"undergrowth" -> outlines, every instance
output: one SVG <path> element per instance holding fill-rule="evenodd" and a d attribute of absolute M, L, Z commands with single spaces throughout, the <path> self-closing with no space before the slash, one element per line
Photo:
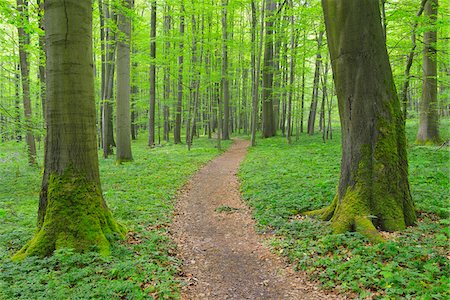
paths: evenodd
<path fill-rule="evenodd" d="M 197 169 L 219 153 L 215 146 L 215 141 L 200 139 L 195 141 L 192 150 L 188 151 L 186 146 L 169 144 L 151 149 L 147 148 L 144 139 L 133 142 L 133 151 L 134 161 L 120 165 L 115 164 L 114 155 L 109 159 L 100 159 L 100 171 L 104 196 L 115 218 L 127 227 L 129 232 L 125 240 L 113 245 L 111 257 L 103 257 L 95 253 L 78 254 L 69 249 L 58 250 L 53 256 L 46 258 L 30 257 L 18 263 L 10 261 L 10 257 L 31 238 L 36 226 L 38 199 L 42 169 L 28 167 L 23 144 L 13 142 L 0 144 L 0 299 L 170 299 L 179 298 L 179 285 L 177 279 L 180 263 L 174 256 L 175 246 L 168 235 L 167 226 L 171 221 L 173 213 L 173 199 L 176 192 Z M 228 146 L 231 142 L 224 142 L 224 148 Z"/>
<path fill-rule="evenodd" d="M 273 250 L 287 257 L 296 268 L 305 271 L 325 288 L 334 289 L 343 293 L 355 293 L 361 298 L 412 299 L 449 299 L 450 256 L 448 244 L 450 219 L 449 186 L 449 147 L 414 146 L 413 142 L 417 131 L 417 123 L 413 121 L 407 123 L 408 152 L 411 190 L 419 215 L 418 224 L 403 231 L 392 233 L 382 233 L 387 242 L 373 245 L 358 233 L 332 234 L 329 223 L 302 216 L 301 213 L 323 207 L 330 203 L 336 192 L 339 178 L 341 146 L 338 128 L 334 133 L 334 139 L 323 143 L 321 135 L 310 136 L 300 135 L 300 140 L 288 145 L 285 138 L 278 137 L 259 141 L 257 147 L 251 148 L 239 172 L 243 197 L 254 210 L 254 216 L 259 225 L 259 230 L 273 234 L 270 241 Z M 448 119 L 442 125 L 444 138 L 448 139 Z"/>

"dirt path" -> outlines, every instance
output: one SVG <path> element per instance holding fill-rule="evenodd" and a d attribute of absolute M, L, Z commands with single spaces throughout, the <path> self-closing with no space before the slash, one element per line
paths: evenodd
<path fill-rule="evenodd" d="M 197 173 L 185 187 L 178 198 L 175 221 L 170 229 L 179 247 L 179 253 L 184 262 L 183 270 L 188 284 L 183 290 L 181 299 L 337 299 L 336 295 L 326 295 L 305 279 L 304 275 L 294 272 L 284 265 L 280 258 L 270 253 L 261 243 L 261 239 L 255 232 L 251 213 L 240 198 L 239 185 L 236 175 L 240 163 L 245 156 L 249 141 L 237 140 L 227 152 L 210 162 Z M 232 211 L 220 211 L 228 208 Z"/>

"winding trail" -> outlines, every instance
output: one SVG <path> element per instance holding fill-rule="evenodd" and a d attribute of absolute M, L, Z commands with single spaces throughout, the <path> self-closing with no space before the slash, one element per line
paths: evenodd
<path fill-rule="evenodd" d="M 240 198 L 239 185 L 236 175 L 240 163 L 245 156 L 250 142 L 236 139 L 229 150 L 210 162 L 199 171 L 182 190 L 177 200 L 176 215 L 171 230 L 173 236 L 178 245 L 179 256 L 184 260 L 183 273 L 187 284 L 182 291 L 182 299 L 340 299 L 336 295 L 324 293 L 306 279 L 305 275 L 293 271 L 283 263 L 282 259 L 272 254 L 262 244 L 261 237 L 256 234 L 250 211 Z"/>

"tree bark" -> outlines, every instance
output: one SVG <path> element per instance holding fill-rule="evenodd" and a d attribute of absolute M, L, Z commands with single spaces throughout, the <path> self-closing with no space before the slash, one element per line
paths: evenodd
<path fill-rule="evenodd" d="M 403 106 L 403 117 L 406 122 L 407 116 L 408 91 L 410 80 L 410 70 L 412 66 L 414 60 L 415 50 L 417 45 L 416 42 L 416 31 L 418 24 L 418 20 L 416 19 L 413 25 L 411 35 L 411 49 L 407 57 L 407 61 L 404 73 L 404 77 L 405 76 L 400 96 L 400 100 Z M 417 18 L 422 15 L 425 5 L 428 0 L 422 0 L 419 10 L 416 15 Z"/>
<path fill-rule="evenodd" d="M 28 33 L 26 33 L 25 28 L 29 22 L 28 9 L 28 1 L 17 0 L 17 8 L 21 17 L 21 23 L 18 27 L 19 43 L 19 51 L 20 67 L 22 83 L 22 95 L 24 110 L 26 133 L 26 138 L 28 158 L 28 162 L 30 166 L 36 165 L 36 148 L 35 141 L 32 130 L 33 129 L 32 118 L 32 111 L 30 95 L 30 83 L 29 66 L 27 48 L 30 43 L 30 37 Z"/>
<path fill-rule="evenodd" d="M 313 92 L 312 96 L 309 116 L 308 121 L 308 125 L 307 132 L 310 136 L 314 134 L 315 126 L 315 122 L 318 103 L 318 99 L 319 83 L 321 66 L 322 60 L 321 51 L 323 36 L 324 32 L 322 30 L 317 37 L 317 52 L 316 57 L 315 70 L 313 86 Z"/>
<path fill-rule="evenodd" d="M 422 97 L 420 105 L 420 109 L 419 128 L 416 140 L 416 143 L 421 144 L 439 144 L 441 140 L 439 133 L 439 119 L 438 112 L 437 89 L 437 51 L 436 47 L 437 39 L 436 21 L 438 12 L 438 0 L 429 0 L 425 5 L 425 14 L 430 21 L 432 29 L 424 33 L 423 67 L 423 74 Z"/>
<path fill-rule="evenodd" d="M 276 134 L 275 129 L 275 121 L 273 107 L 273 73 L 274 69 L 273 58 L 274 51 L 273 34 L 273 20 L 275 8 L 275 4 L 273 0 L 266 0 L 266 12 L 267 10 L 265 29 L 264 63 L 263 72 L 263 82 L 262 99 L 263 103 L 262 108 L 263 130 L 263 137 L 266 138 L 274 136 Z"/>
<path fill-rule="evenodd" d="M 179 67 L 178 72 L 178 83 L 177 90 L 178 88 L 177 98 L 176 113 L 175 117 L 174 140 L 174 144 L 181 144 L 181 127 L 182 121 L 181 123 L 182 112 L 183 90 L 183 64 L 184 58 L 183 54 L 184 48 L 184 40 L 183 42 L 184 36 L 185 27 L 184 12 L 184 0 L 181 0 L 181 8 L 180 25 L 179 29 L 180 33 L 180 39 L 179 48 L 180 54 L 178 58 L 178 63 Z"/>
<path fill-rule="evenodd" d="M 47 128 L 45 166 L 40 200 L 38 228 L 32 240 L 15 255 L 14 260 L 33 255 L 44 256 L 51 255 L 55 249 L 72 248 L 80 252 L 86 252 L 95 249 L 103 255 L 110 254 L 110 242 L 113 235 L 123 236 L 125 229 L 115 222 L 102 196 L 99 174 L 96 140 L 95 104 L 92 45 L 92 5 L 90 0 L 45 0 L 45 19 L 47 54 Z"/>
<path fill-rule="evenodd" d="M 102 41 L 104 53 L 102 59 L 103 60 L 102 67 L 102 139 L 103 157 L 106 158 L 113 153 L 113 148 L 115 145 L 113 123 L 113 96 L 115 64 L 116 44 L 115 39 L 115 35 L 109 26 L 101 26 L 100 30 L 101 30 L 101 36 L 103 35 Z M 109 2 L 106 4 L 100 0 L 99 0 L 100 18 L 101 25 L 103 20 L 103 25 L 106 25 L 104 20 L 110 19 L 115 20 L 115 16 L 111 16 L 111 10 Z"/>
<path fill-rule="evenodd" d="M 390 231 L 400 230 L 415 223 L 416 219 L 414 204 L 411 198 L 408 180 L 408 170 L 404 124 L 385 44 L 378 2 L 370 0 L 349 1 L 329 0 L 322 0 L 329 48 L 338 100 L 341 123 L 342 145 L 341 173 L 337 195 L 329 207 L 310 213 L 331 221 L 334 232 L 339 233 L 353 230 L 362 233 L 375 242 L 383 240 L 376 229 Z"/>
<path fill-rule="evenodd" d="M 164 121 L 163 136 L 164 139 L 167 143 L 169 140 L 170 126 L 170 115 L 169 106 L 167 103 L 171 98 L 171 83 L 170 68 L 169 64 L 164 67 L 164 84 L 163 88 L 164 94 L 164 100 L 166 101 L 163 107 L 163 117 Z M 165 60 L 169 61 L 170 48 L 171 44 L 169 39 L 170 35 L 171 23 L 171 18 L 168 4 L 166 4 L 165 10 L 166 10 L 164 18 L 164 34 L 166 39 L 164 51 Z"/>
<path fill-rule="evenodd" d="M 148 146 L 153 147 L 155 144 L 155 115 L 156 93 L 156 1 L 152 1 L 151 4 L 150 44 L 150 57 L 151 61 L 150 66 L 150 91 L 149 114 L 149 125 Z"/>
<path fill-rule="evenodd" d="M 116 159 L 117 163 L 127 162 L 132 160 L 131 140 L 131 134 L 130 130 L 131 126 L 130 101 L 130 50 L 131 38 L 130 40 L 131 28 L 130 19 L 123 11 L 118 18 L 118 28 L 122 35 L 118 42 L 117 53 L 117 77 L 116 126 L 116 138 L 117 142 Z M 131 4 L 132 6 L 131 0 L 127 0 L 123 2 L 126 9 L 132 9 Z"/>
<path fill-rule="evenodd" d="M 292 113 L 292 103 L 294 90 L 295 64 L 295 58 L 296 54 L 295 47 L 296 49 L 295 36 L 295 19 L 293 14 L 290 18 L 291 28 L 292 28 L 290 44 L 291 44 L 290 55 L 290 63 L 289 67 L 290 71 L 289 78 L 289 89 L 287 113 L 287 126 L 286 135 L 288 144 L 291 144 L 291 139 L 292 129 L 291 125 Z M 293 8 L 293 1 L 291 0 L 290 3 L 291 8 Z"/>
<path fill-rule="evenodd" d="M 227 18 L 228 0 L 222 0 L 222 85 L 223 107 L 223 122 L 222 139 L 227 140 L 231 137 L 229 136 L 230 118 L 230 99 L 229 90 L 228 67 L 228 49 L 227 45 L 228 41 L 227 25 L 228 21 Z"/>

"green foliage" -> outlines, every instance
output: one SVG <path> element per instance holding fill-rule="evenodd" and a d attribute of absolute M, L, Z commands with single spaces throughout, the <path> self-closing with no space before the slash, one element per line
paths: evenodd
<path fill-rule="evenodd" d="M 407 124 L 410 181 L 413 198 L 419 211 L 419 221 L 417 225 L 400 232 L 391 233 L 381 232 L 386 242 L 372 245 L 365 237 L 357 233 L 332 234 L 329 222 L 323 222 L 298 214 L 306 211 L 324 207 L 333 199 L 339 179 L 340 137 L 337 131 L 334 139 L 324 144 L 319 135 L 311 137 L 301 136 L 300 141 L 291 145 L 287 145 L 285 139 L 275 138 L 260 141 L 257 147 L 251 148 L 239 172 L 244 197 L 254 209 L 254 215 L 263 231 L 274 233 L 271 244 L 275 251 L 284 255 L 299 269 L 306 271 L 325 288 L 334 288 L 342 292 L 356 292 L 361 298 L 370 297 L 392 299 L 407 298 L 448 299 L 450 266 L 448 260 L 449 250 L 448 245 L 450 221 L 448 215 L 450 204 L 448 200 L 449 164 L 449 148 L 414 146 L 414 141 L 418 122 L 412 121 Z M 448 125 L 448 120 L 444 120 L 443 129 Z M 444 137 L 448 138 L 448 132 L 443 132 Z"/>
<path fill-rule="evenodd" d="M 10 256 L 20 249 L 31 237 L 35 228 L 38 195 L 40 184 L 41 170 L 28 167 L 25 152 L 18 148 L 24 144 L 10 143 L 2 144 L 0 150 L 0 175 L 2 182 L 0 189 L 0 299 L 81 299 L 99 298 L 104 299 L 143 299 L 154 298 L 171 299 L 179 297 L 179 282 L 175 279 L 179 271 L 180 262 L 174 257 L 175 247 L 168 234 L 166 225 L 170 222 L 173 214 L 173 198 L 176 192 L 198 168 L 219 153 L 214 147 L 215 142 L 204 139 L 198 139 L 189 153 L 184 145 L 174 145 L 168 144 L 152 149 L 147 148 L 144 139 L 133 143 L 134 162 L 115 166 L 114 159 L 100 159 L 101 178 L 104 196 L 115 218 L 129 230 L 124 241 L 112 245 L 110 257 L 103 257 L 93 252 L 80 254 L 70 249 L 62 249 L 55 252 L 53 256 L 46 258 L 29 257 L 18 263 L 10 261 Z M 228 146 L 230 142 L 224 142 L 224 147 Z"/>

